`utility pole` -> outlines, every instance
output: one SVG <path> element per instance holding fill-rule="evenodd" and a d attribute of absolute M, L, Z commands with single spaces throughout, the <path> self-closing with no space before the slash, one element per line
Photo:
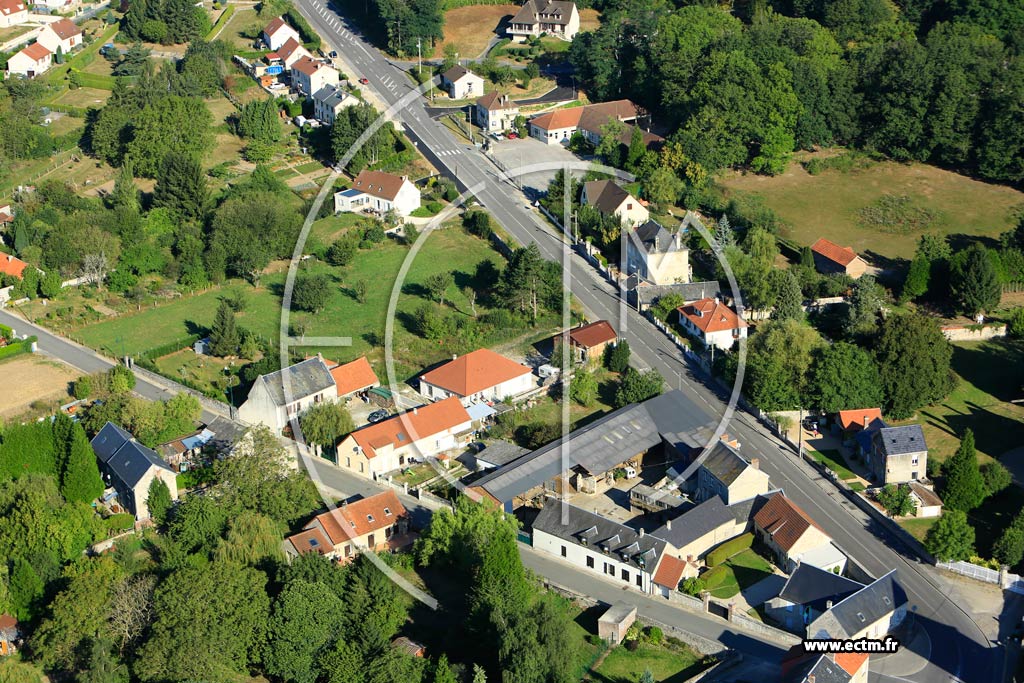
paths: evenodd
<path fill-rule="evenodd" d="M 421 38 L 417 38 L 418 63 L 418 76 L 422 76 L 422 66 L 421 43 Z"/>
<path fill-rule="evenodd" d="M 798 436 L 798 457 L 802 459 L 802 455 L 803 427 L 802 422 L 803 410 L 801 405 L 799 409 L 798 426 L 797 424 Z"/>

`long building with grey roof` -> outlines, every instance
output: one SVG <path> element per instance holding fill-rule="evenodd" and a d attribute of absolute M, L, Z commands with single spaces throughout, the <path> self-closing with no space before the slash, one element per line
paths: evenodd
<path fill-rule="evenodd" d="M 897 569 L 893 570 L 854 593 L 837 602 L 810 623 L 807 628 L 807 637 L 818 639 L 837 639 L 880 638 L 891 632 L 902 623 L 906 616 L 908 599 L 905 591 L 898 581 Z"/>
<path fill-rule="evenodd" d="M 337 396 L 336 384 L 327 365 L 321 357 L 315 356 L 275 372 L 260 376 L 254 383 L 245 402 L 239 407 L 237 415 L 239 420 L 251 425 L 265 424 L 279 435 L 290 421 L 297 418 L 305 410 L 317 403 L 336 400 Z"/>
<path fill-rule="evenodd" d="M 688 457 L 693 451 L 701 449 L 713 436 L 714 418 L 680 391 L 673 390 L 642 403 L 628 405 L 572 432 L 563 439 L 558 439 L 488 474 L 475 482 L 471 490 L 500 504 L 509 511 L 544 492 L 562 493 L 562 474 L 567 485 L 566 493 L 600 487 L 606 482 L 612 470 L 628 462 L 638 463 L 644 454 L 656 448 L 664 449 L 667 460 Z"/>

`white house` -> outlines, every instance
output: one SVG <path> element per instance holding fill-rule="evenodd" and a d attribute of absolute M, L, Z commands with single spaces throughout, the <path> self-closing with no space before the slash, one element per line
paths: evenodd
<path fill-rule="evenodd" d="M 335 212 L 352 212 L 369 210 L 384 213 L 393 209 L 398 215 L 405 217 L 420 206 L 421 199 L 419 189 L 405 176 L 399 176 L 379 171 L 363 170 L 353 181 L 351 188 L 334 193 Z"/>
<path fill-rule="evenodd" d="M 52 52 L 38 42 L 29 45 L 8 59 L 7 66 L 8 77 L 13 76 L 19 76 L 30 78 L 43 73 L 51 67 L 52 61 Z"/>
<path fill-rule="evenodd" d="M 148 504 L 149 489 L 155 479 L 161 479 L 168 487 L 172 500 L 178 500 L 176 476 L 172 468 L 154 451 L 138 443 L 130 433 L 108 421 L 92 440 L 91 445 L 99 461 L 101 472 L 106 482 L 117 491 L 118 499 L 125 510 L 134 514 L 137 520 L 150 519 Z"/>
<path fill-rule="evenodd" d="M 273 373 L 262 375 L 255 381 L 246 400 L 238 409 L 238 419 L 251 425 L 264 424 L 279 435 L 292 418 L 296 419 L 303 411 L 318 403 L 335 400 L 337 396 L 336 382 L 323 358 L 316 356 Z"/>
<path fill-rule="evenodd" d="M 679 231 L 672 233 L 654 220 L 649 220 L 633 230 L 628 231 L 627 250 L 627 270 L 629 275 L 636 275 L 643 280 L 655 285 L 667 285 L 690 282 L 692 276 L 689 260 L 689 249 L 684 245 Z"/>
<path fill-rule="evenodd" d="M 729 307 L 717 298 L 707 298 L 677 308 L 680 323 L 686 330 L 697 337 L 708 347 L 713 346 L 722 350 L 730 350 L 736 340 L 747 337 L 747 324 Z"/>
<path fill-rule="evenodd" d="M 909 482 L 910 496 L 915 504 L 915 516 L 920 518 L 937 517 L 942 514 L 942 509 L 944 504 L 940 497 L 930 488 L 916 481 Z"/>
<path fill-rule="evenodd" d="M 448 92 L 451 99 L 463 99 L 483 94 L 484 88 L 484 79 L 459 64 L 441 74 L 441 87 Z"/>
<path fill-rule="evenodd" d="M 286 538 L 283 547 L 289 558 L 306 553 L 314 553 L 343 562 L 353 559 L 364 549 L 374 551 L 394 550 L 409 544 L 415 537 L 407 534 L 408 522 L 407 512 L 394 491 L 389 489 L 366 498 L 350 502 L 343 502 L 339 507 L 319 515 L 304 526 L 302 531 Z"/>
<path fill-rule="evenodd" d="M 519 105 L 513 101 L 507 96 L 494 91 L 477 99 L 475 109 L 477 124 L 486 132 L 499 132 L 511 128 L 515 119 L 520 113 Z"/>
<path fill-rule="evenodd" d="M 585 181 L 581 193 L 581 201 L 583 205 L 595 206 L 602 214 L 618 217 L 623 225 L 631 227 L 639 225 L 649 220 L 649 211 L 641 202 L 612 180 Z"/>
<path fill-rule="evenodd" d="M 327 86 L 337 86 L 340 81 L 340 76 L 338 71 L 333 67 L 305 56 L 297 60 L 292 66 L 292 85 L 295 90 L 304 95 L 312 95 Z"/>
<path fill-rule="evenodd" d="M 301 38 L 297 31 L 286 22 L 283 17 L 279 16 L 271 21 L 264 29 L 261 35 L 262 40 L 271 51 L 276 51 L 280 48 L 290 39 L 294 39 L 296 42 L 301 43 Z"/>
<path fill-rule="evenodd" d="M 653 577 L 664 553 L 665 541 L 575 506 L 552 500 L 539 512 L 532 525 L 532 545 L 535 550 L 549 554 L 582 570 L 598 575 L 623 587 L 649 594 L 654 592 Z"/>
<path fill-rule="evenodd" d="M 537 384 L 531 368 L 515 362 L 489 349 L 482 348 L 452 360 L 422 375 L 420 379 L 420 393 L 432 400 L 442 400 L 453 396 L 459 398 L 465 406 L 478 402 L 499 402 L 535 388 Z"/>
<path fill-rule="evenodd" d="M 313 97 L 315 118 L 325 125 L 333 125 L 336 118 L 343 109 L 358 104 L 359 99 L 333 84 L 326 85 L 314 92 Z"/>
<path fill-rule="evenodd" d="M 0 0 L 0 28 L 7 28 L 25 23 L 28 19 L 29 13 L 26 3 L 22 0 Z"/>
<path fill-rule="evenodd" d="M 470 416 L 457 398 L 453 397 L 439 402 L 419 407 L 378 423 L 367 426 L 351 433 L 339 445 L 337 451 L 338 465 L 369 478 L 399 469 L 412 462 L 416 462 L 468 444 L 474 433 Z"/>
<path fill-rule="evenodd" d="M 831 539 L 811 517 L 783 494 L 776 494 L 753 516 L 755 536 L 774 554 L 777 565 L 790 573 L 801 563 L 813 565 L 826 571 L 845 571 L 847 558 L 836 548 Z"/>
<path fill-rule="evenodd" d="M 82 45 L 83 39 L 82 30 L 73 22 L 67 19 L 61 19 L 53 23 L 46 25 L 39 35 L 37 42 L 55 54 L 60 50 L 65 55 Z"/>
<path fill-rule="evenodd" d="M 297 39 L 290 38 L 275 52 L 285 70 L 290 70 L 296 62 L 304 57 L 312 59 L 312 55 L 305 49 Z"/>
<path fill-rule="evenodd" d="M 528 37 L 537 36 L 545 33 L 571 41 L 580 30 L 580 15 L 574 2 L 562 0 L 527 0 L 511 21 L 507 30 L 508 34 L 514 42 L 521 42 Z"/>

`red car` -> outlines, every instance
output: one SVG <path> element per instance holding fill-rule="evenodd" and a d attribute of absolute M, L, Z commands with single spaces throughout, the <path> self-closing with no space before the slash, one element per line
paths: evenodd
<path fill-rule="evenodd" d="M 507 137 L 510 139 L 518 139 L 518 137 L 517 133 L 513 132 L 511 133 L 509 133 Z"/>
<path fill-rule="evenodd" d="M 364 77 L 359 79 L 359 83 L 364 85 L 368 85 L 370 80 Z"/>

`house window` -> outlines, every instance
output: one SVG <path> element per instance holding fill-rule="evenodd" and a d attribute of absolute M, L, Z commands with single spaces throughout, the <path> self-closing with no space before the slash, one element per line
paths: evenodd
<path fill-rule="evenodd" d="M 641 588 L 643 587 L 642 574 L 637 574 L 636 577 L 636 585 Z"/>
<path fill-rule="evenodd" d="M 321 394 L 317 394 L 314 398 L 314 403 L 319 403 L 321 402 L 323 397 Z"/>
<path fill-rule="evenodd" d="M 364 471 L 364 463 L 360 463 L 359 465 L 359 469 L 360 473 L 363 473 Z"/>
<path fill-rule="evenodd" d="M 622 569 L 621 572 L 621 577 L 623 581 L 629 582 L 630 578 L 629 573 L 626 569 Z"/>
<path fill-rule="evenodd" d="M 606 563 L 606 570 L 607 574 L 613 577 L 615 576 L 615 566 L 609 563 Z"/>
<path fill-rule="evenodd" d="M 917 466 L 919 463 L 919 457 L 917 456 L 913 456 L 912 459 L 912 463 L 911 461 L 912 466 Z"/>
<path fill-rule="evenodd" d="M 352 458 L 348 457 L 346 459 L 346 466 L 347 468 L 351 468 L 351 459 Z"/>
<path fill-rule="evenodd" d="M 369 534 L 367 538 L 367 544 L 370 549 L 374 548 L 375 544 L 375 538 L 374 534 Z"/>
<path fill-rule="evenodd" d="M 344 553 L 345 557 L 350 557 L 352 553 L 352 549 L 351 545 L 347 544 L 344 547 Z"/>
<path fill-rule="evenodd" d="M 561 546 L 561 557 L 567 557 L 567 549 L 565 545 Z M 588 558 L 588 560 L 590 559 L 592 558 Z"/>
<path fill-rule="evenodd" d="M 586 558 L 586 564 L 587 568 L 589 568 L 593 569 L 595 566 L 594 559 L 593 557 L 588 555 Z"/>

